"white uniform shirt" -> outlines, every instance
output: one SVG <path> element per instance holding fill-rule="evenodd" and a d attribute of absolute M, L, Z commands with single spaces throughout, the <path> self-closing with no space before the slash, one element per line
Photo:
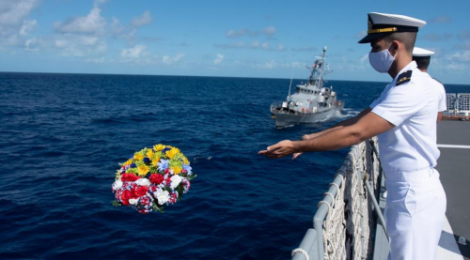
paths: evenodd
<path fill-rule="evenodd" d="M 409 172 L 427 168 L 434 167 L 440 154 L 436 144 L 436 117 L 438 110 L 438 97 L 434 88 L 428 87 L 433 84 L 433 79 L 419 70 L 417 68 L 416 62 L 413 61 L 400 71 L 391 83 L 385 88 L 380 97 L 371 104 L 372 112 L 383 118 L 394 125 L 395 127 L 379 135 L 379 145 L 381 162 L 385 172 L 391 174 L 398 172 Z M 397 80 L 402 73 L 409 70 L 413 71 L 409 82 L 405 82 L 396 86 Z"/>
<path fill-rule="evenodd" d="M 446 98 L 446 94 L 444 86 L 438 81 L 431 77 L 428 73 L 424 72 L 423 73 L 431 78 L 432 78 L 433 86 L 437 92 L 439 99 L 438 112 L 442 112 L 447 110 Z"/>

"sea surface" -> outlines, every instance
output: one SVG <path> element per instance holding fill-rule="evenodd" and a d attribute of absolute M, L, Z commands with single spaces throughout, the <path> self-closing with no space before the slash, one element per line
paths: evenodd
<path fill-rule="evenodd" d="M 304 134 L 316 132 L 357 114 L 366 107 L 381 93 L 386 83 L 339 81 L 328 82 L 346 103 L 344 111 L 327 121 L 312 125 L 300 125 L 284 129 L 276 129 L 269 113 L 270 102 L 283 100 L 287 95 L 289 79 L 105 75 L 0 73 L 0 160 L 1 170 L 0 193 L 0 259 L 289 259 L 292 250 L 298 246 L 307 229 L 312 227 L 312 219 L 318 203 L 349 149 L 328 152 L 305 154 L 293 162 L 290 157 L 274 160 L 262 157 L 256 153 L 281 140 L 298 139 Z M 189 159 L 197 178 L 192 182 L 190 191 L 177 204 L 165 207 L 165 213 L 140 214 L 130 207 L 112 207 L 113 195 L 111 188 L 119 162 L 124 162 L 135 151 L 160 143 L 178 147 Z M 446 85 L 447 92 L 470 92 L 470 86 Z M 302 80 L 294 80 L 295 85 Z"/>

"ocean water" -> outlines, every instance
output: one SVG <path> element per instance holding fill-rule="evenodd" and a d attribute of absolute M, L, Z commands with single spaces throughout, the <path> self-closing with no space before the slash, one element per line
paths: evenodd
<path fill-rule="evenodd" d="M 0 259 L 288 259 L 292 250 L 298 246 L 307 229 L 311 227 L 317 204 L 349 149 L 320 153 L 304 154 L 294 162 L 289 158 L 273 160 L 259 156 L 257 152 L 283 139 L 298 139 L 304 134 L 318 131 L 357 114 L 375 99 L 383 89 L 384 83 L 337 81 L 328 82 L 346 103 L 344 111 L 327 121 L 312 125 L 301 125 L 283 129 L 276 129 L 269 113 L 269 103 L 286 98 L 289 79 L 274 79 L 60 74 L 0 73 L 0 162 L 2 169 L 0 187 Z M 133 152 L 157 143 L 163 143 L 179 147 L 190 160 L 194 171 L 198 176 L 191 184 L 191 189 L 178 204 L 166 207 L 166 212 L 143 215 L 128 207 L 113 207 L 111 187 L 119 162 L 125 161 Z M 447 92 L 470 92 L 470 86 L 446 85 Z"/>

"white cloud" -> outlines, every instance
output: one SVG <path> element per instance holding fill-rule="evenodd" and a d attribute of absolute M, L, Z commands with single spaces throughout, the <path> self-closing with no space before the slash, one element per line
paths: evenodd
<path fill-rule="evenodd" d="M 270 69 L 275 68 L 277 65 L 278 64 L 274 61 L 272 60 L 265 63 L 265 68 Z"/>
<path fill-rule="evenodd" d="M 85 59 L 85 62 L 90 63 L 96 63 L 98 64 L 103 63 L 105 62 L 105 58 L 103 57 L 99 57 L 101 58 L 91 58 Z"/>
<path fill-rule="evenodd" d="M 290 65 L 290 67 L 295 68 L 303 68 L 305 67 L 303 63 L 299 62 L 292 62 L 288 65 Z"/>
<path fill-rule="evenodd" d="M 30 32 L 34 30 L 34 29 L 37 25 L 37 21 L 35 20 L 27 20 L 23 22 L 23 24 L 20 29 L 20 35 L 25 36 Z"/>
<path fill-rule="evenodd" d="M 217 54 L 217 58 L 212 62 L 215 64 L 219 64 L 223 61 L 224 57 L 225 56 L 221 54 Z"/>
<path fill-rule="evenodd" d="M 137 59 L 142 57 L 142 55 L 146 48 L 146 46 L 142 45 L 135 45 L 134 47 L 126 49 L 123 49 L 121 52 L 121 57 L 131 59 Z"/>
<path fill-rule="evenodd" d="M 470 62 L 470 50 L 464 50 L 466 51 L 458 52 L 457 52 L 449 56 L 448 59 L 449 60 L 460 62 Z"/>
<path fill-rule="evenodd" d="M 31 38 L 33 39 L 27 39 L 25 42 L 25 49 L 30 52 L 35 52 L 39 50 L 38 43 L 39 45 L 39 40 L 35 38 Z"/>
<path fill-rule="evenodd" d="M 272 26 L 265 28 L 263 31 L 264 34 L 267 35 L 274 35 L 276 32 L 277 31 L 275 27 Z"/>
<path fill-rule="evenodd" d="M 36 20 L 27 20 L 32 10 L 38 5 L 39 1 L 37 0 L 17 0 L 13 1 L 0 1 L 0 46 L 19 46 L 23 45 L 25 36 L 34 29 L 37 24 Z"/>
<path fill-rule="evenodd" d="M 95 0 L 94 2 L 94 6 L 99 6 L 97 5 L 102 4 L 106 2 L 108 0 Z"/>
<path fill-rule="evenodd" d="M 21 25 L 24 19 L 29 16 L 31 10 L 37 6 L 39 0 L 16 0 L 14 1 L 0 1 L 0 29 L 4 26 L 16 26 Z"/>
<path fill-rule="evenodd" d="M 268 61 L 262 64 L 256 64 L 251 66 L 253 67 L 263 69 L 273 69 L 277 67 L 278 67 L 279 64 L 275 61 L 273 60 L 269 60 L 271 61 Z"/>
<path fill-rule="evenodd" d="M 438 16 L 440 17 L 435 17 L 431 19 L 429 19 L 428 23 L 450 23 L 452 22 L 452 18 L 448 16 Z"/>
<path fill-rule="evenodd" d="M 364 63 L 367 59 L 368 61 L 369 55 L 370 54 L 364 54 L 360 59 L 360 63 Z"/>
<path fill-rule="evenodd" d="M 56 31 L 63 33 L 91 33 L 89 34 L 97 33 L 101 33 L 105 31 L 106 23 L 105 19 L 101 15 L 101 10 L 96 3 L 87 16 L 77 17 L 69 20 L 64 23 L 59 22 L 55 23 Z"/>
<path fill-rule="evenodd" d="M 234 31 L 236 30 L 231 30 L 227 31 L 226 36 L 230 38 L 235 38 L 245 35 L 247 32 L 247 30 L 243 29 L 242 30 Z"/>
<path fill-rule="evenodd" d="M 302 47 L 297 47 L 291 48 L 292 51 L 301 52 L 312 52 L 317 50 L 317 48 L 316 47 L 304 46 L 300 46 Z"/>
<path fill-rule="evenodd" d="M 285 50 L 285 46 L 283 44 L 279 44 L 278 46 L 278 50 L 281 51 Z"/>
<path fill-rule="evenodd" d="M 262 48 L 266 50 L 269 49 L 269 43 L 265 42 L 262 44 Z"/>
<path fill-rule="evenodd" d="M 125 28 L 123 25 L 121 25 L 118 19 L 114 17 L 112 17 L 112 19 L 111 26 L 110 24 L 112 34 L 118 35 L 124 32 Z"/>
<path fill-rule="evenodd" d="M 150 11 L 145 11 L 141 16 L 133 18 L 131 24 L 134 27 L 139 27 L 150 24 L 153 20 L 152 16 L 151 15 Z"/>
<path fill-rule="evenodd" d="M 244 42 L 242 41 L 240 42 L 238 42 L 230 44 L 214 44 L 214 47 L 218 48 L 227 49 L 235 49 L 244 48 L 245 46 Z"/>
<path fill-rule="evenodd" d="M 243 36 L 247 36 L 256 37 L 260 35 L 271 36 L 273 36 L 277 31 L 275 27 L 271 26 L 268 27 L 260 31 L 254 30 L 242 29 L 238 30 L 234 30 L 232 29 L 226 32 L 226 37 L 231 38 L 238 38 Z"/>
<path fill-rule="evenodd" d="M 259 48 L 260 44 L 258 41 L 255 41 L 250 44 L 250 48 L 256 49 Z"/>
<path fill-rule="evenodd" d="M 181 60 L 185 55 L 181 53 L 178 53 L 176 56 L 172 57 L 168 55 L 163 56 L 162 61 L 164 63 L 169 65 L 177 62 Z"/>
<path fill-rule="evenodd" d="M 107 50 L 107 46 L 105 42 L 96 36 L 81 35 L 71 34 L 66 34 L 64 35 L 58 35 L 52 40 L 53 46 L 60 50 L 62 55 L 67 56 L 83 57 L 89 55 L 93 55 L 102 53 Z"/>

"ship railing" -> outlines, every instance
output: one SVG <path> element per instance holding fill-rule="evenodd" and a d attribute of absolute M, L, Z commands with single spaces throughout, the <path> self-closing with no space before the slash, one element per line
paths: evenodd
<path fill-rule="evenodd" d="M 444 113 L 445 116 L 469 116 L 470 110 L 470 93 L 447 93 L 446 96 L 447 109 Z"/>
<path fill-rule="evenodd" d="M 378 220 L 385 228 L 384 218 L 377 202 L 380 191 L 380 184 L 384 175 L 379 162 L 378 153 L 377 138 L 376 137 L 353 146 L 338 171 L 333 181 L 329 186 L 329 190 L 324 195 L 323 200 L 319 202 L 318 207 L 313 219 L 313 227 L 308 229 L 299 247 L 293 250 L 292 255 L 293 260 L 368 259 L 372 259 L 375 229 Z"/>

